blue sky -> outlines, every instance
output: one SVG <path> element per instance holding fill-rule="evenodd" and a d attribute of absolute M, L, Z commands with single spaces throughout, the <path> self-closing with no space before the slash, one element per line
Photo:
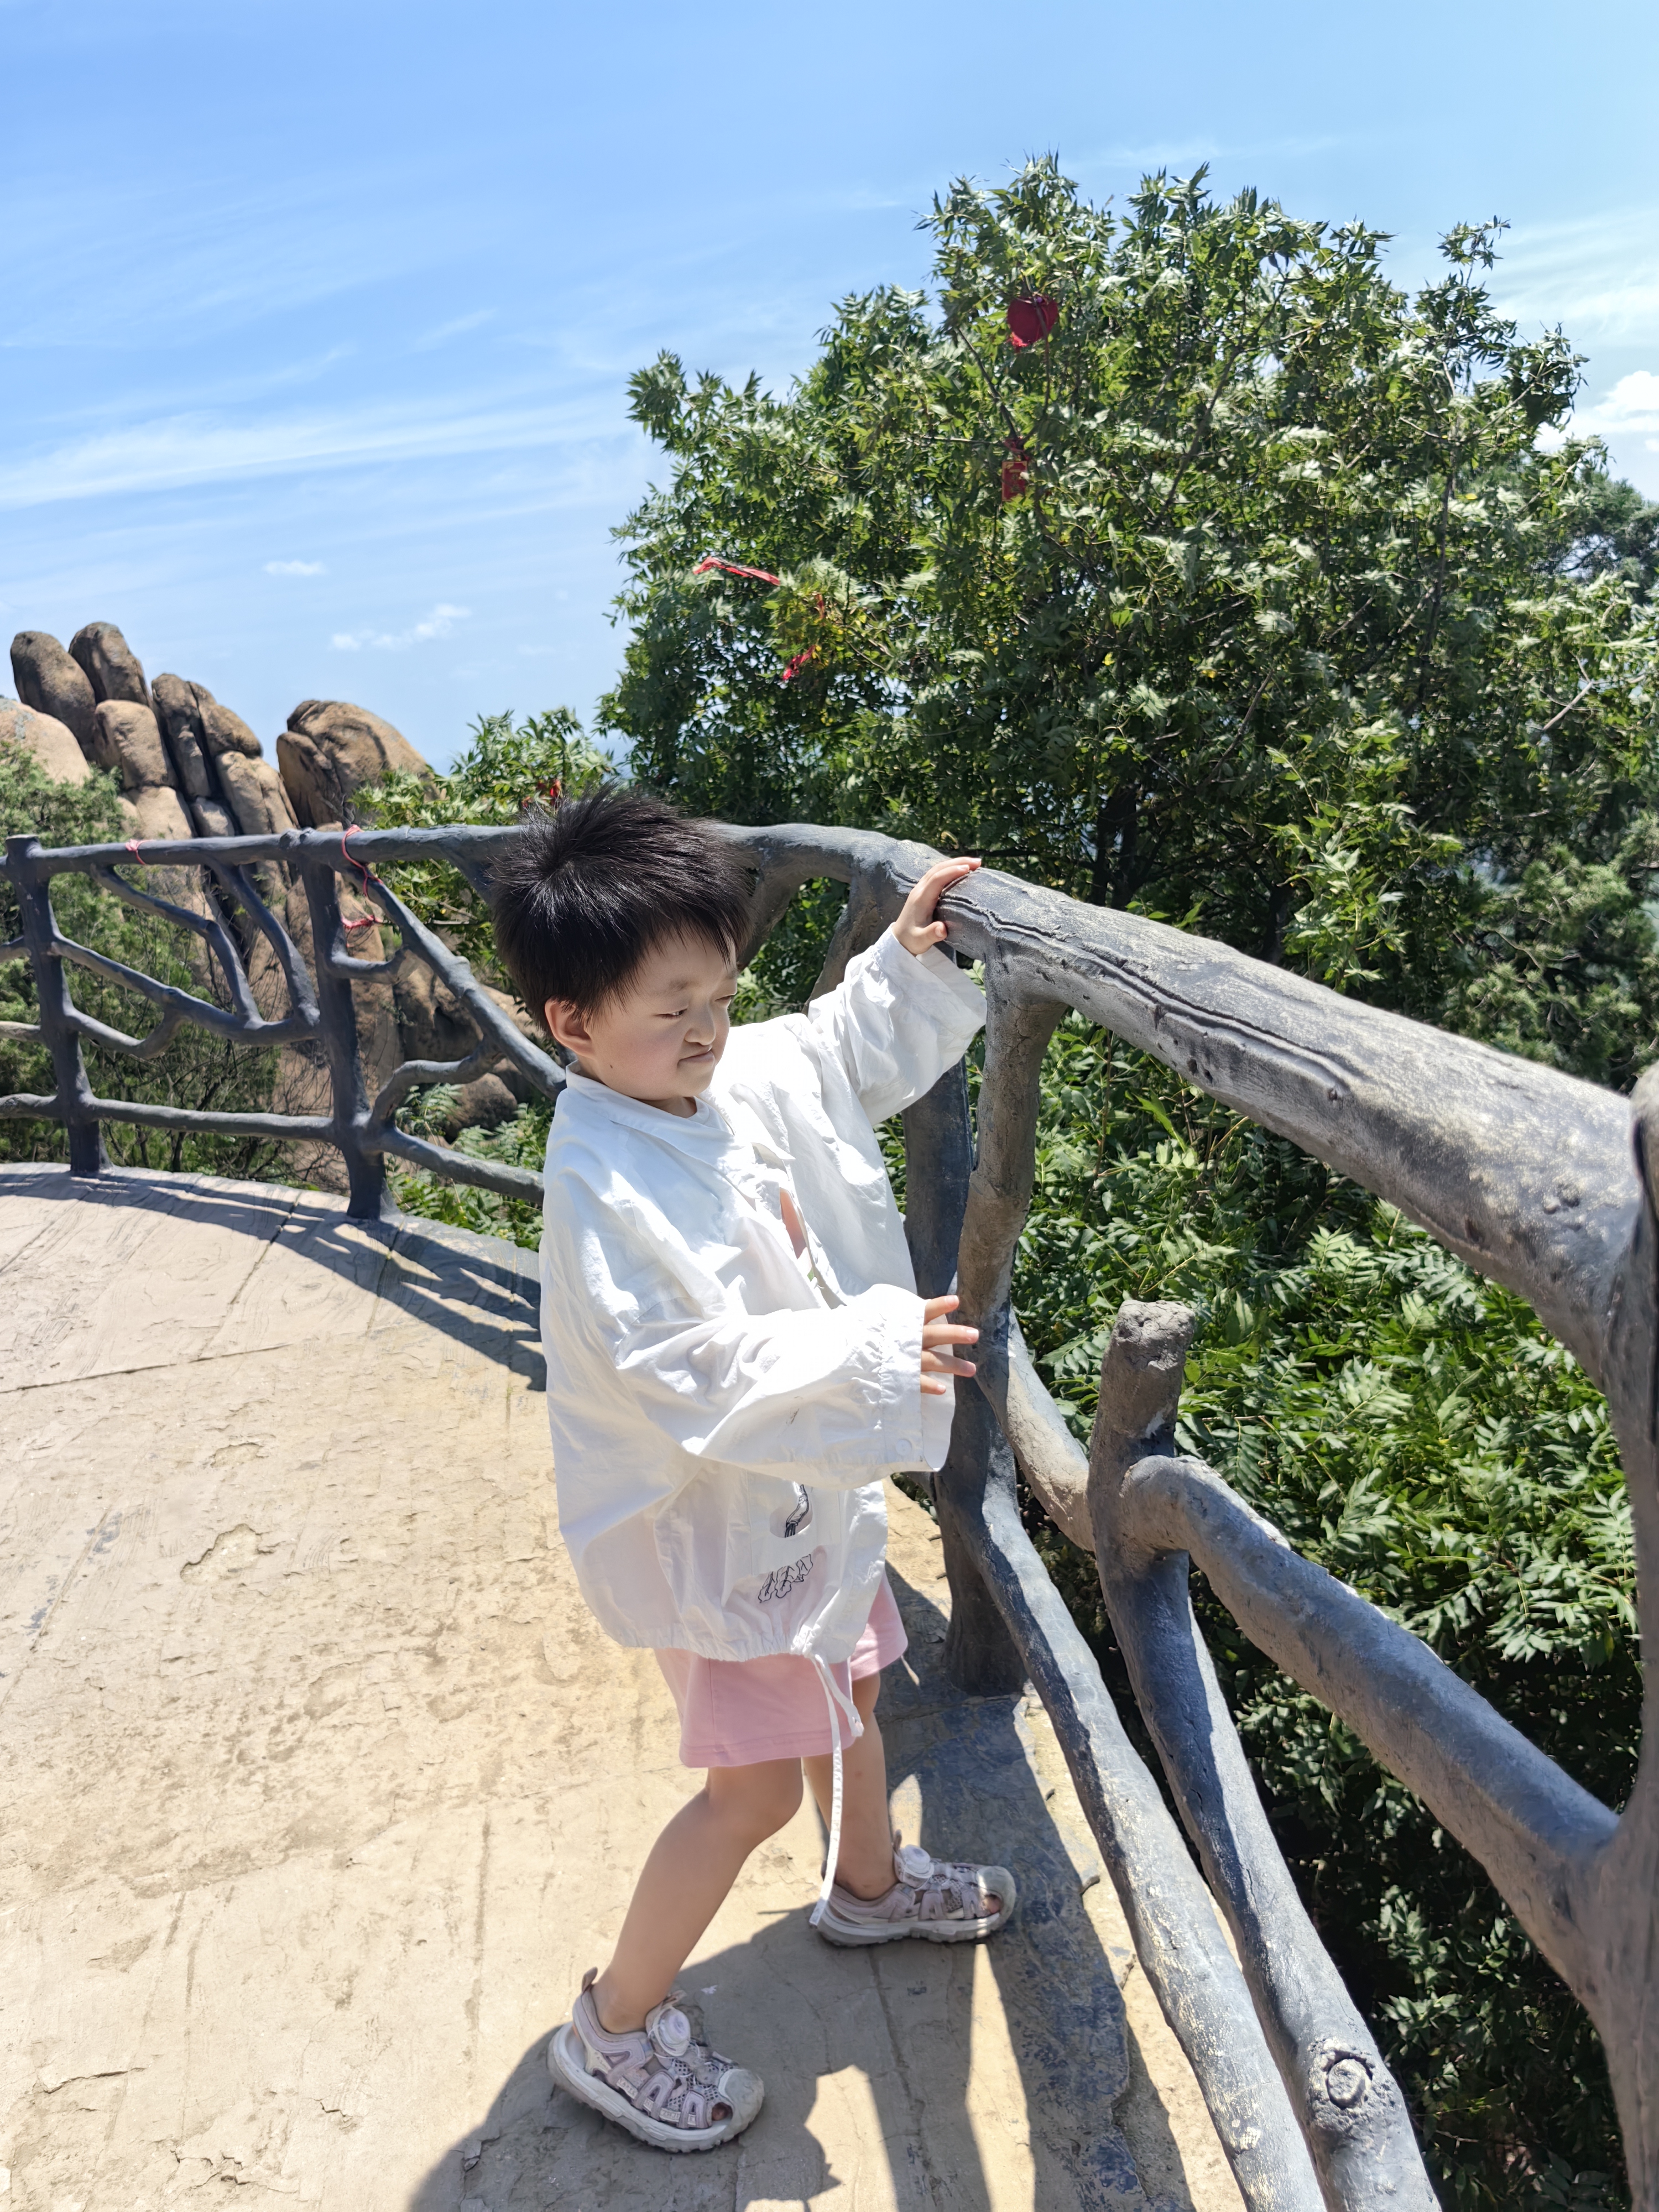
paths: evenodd
<path fill-rule="evenodd" d="M 927 274 L 917 217 L 954 175 L 997 180 L 1028 153 L 1052 150 L 1096 198 L 1123 193 L 1147 167 L 1209 164 L 1221 189 L 1252 183 L 1302 216 L 1361 219 L 1395 234 L 1392 265 L 1406 282 L 1431 271 L 1442 229 L 1497 212 L 1512 223 L 1495 289 L 1527 329 L 1560 321 L 1589 361 L 1580 417 L 1607 435 L 1619 469 L 1659 497 L 1659 182 L 1650 155 L 1659 69 L 1659 8 L 1590 0 L 1569 14 L 1520 1 L 1164 9 L 1066 0 L 764 9 L 694 0 L 605 8 L 481 0 L 465 9 L 417 0 L 0 0 L 0 57 L 8 88 L 0 249 L 0 625 L 69 634 L 92 618 L 118 623 L 148 665 L 204 680 L 270 740 L 302 696 L 351 697 L 389 716 L 434 762 L 447 762 L 479 711 L 568 703 L 586 718 L 617 668 L 615 525 L 650 481 L 653 457 L 624 416 L 627 375 L 666 346 L 698 368 L 784 382 L 804 366 L 839 295 Z"/>

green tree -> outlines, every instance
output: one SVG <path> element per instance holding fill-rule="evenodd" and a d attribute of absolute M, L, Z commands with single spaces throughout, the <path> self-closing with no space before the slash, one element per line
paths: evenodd
<path fill-rule="evenodd" d="M 686 375 L 669 355 L 633 380 L 633 411 L 672 459 L 672 476 L 625 524 L 630 638 L 605 722 L 631 741 L 634 774 L 703 810 L 755 821 L 804 814 L 927 836 L 1094 900 L 1158 914 L 1434 1018 L 1452 998 L 1475 1021 L 1483 975 L 1506 966 L 1553 997 L 1592 999 L 1611 966 L 1647 1037 L 1659 1016 L 1659 979 L 1642 909 L 1652 872 L 1654 616 L 1644 599 L 1650 527 L 1610 492 L 1593 444 L 1534 445 L 1576 389 L 1577 361 L 1559 332 L 1528 342 L 1493 311 L 1482 282 L 1499 225 L 1453 231 L 1445 277 L 1409 298 L 1386 278 L 1378 233 L 1298 222 L 1251 192 L 1220 205 L 1194 179 L 1149 179 L 1122 218 L 1091 206 L 1045 161 L 994 193 L 958 185 L 933 209 L 938 301 L 891 288 L 844 301 L 810 373 L 784 397 Z M 1596 1012 L 1517 1024 L 1499 989 L 1498 1025 L 1527 1048 L 1622 1082 L 1636 1063 Z M 1010 303 L 1052 302 L 1048 337 L 1014 345 Z M 1601 1058 L 1573 1057 L 1582 1033 L 1602 1041 Z"/>

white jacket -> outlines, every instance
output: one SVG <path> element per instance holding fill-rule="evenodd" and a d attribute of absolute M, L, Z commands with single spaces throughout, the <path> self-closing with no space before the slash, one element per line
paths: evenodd
<path fill-rule="evenodd" d="M 849 1657 L 866 1620 L 884 1562 L 883 1476 L 944 1463 L 953 1399 L 920 1392 L 921 1302 L 873 1126 L 927 1091 L 982 1025 L 983 994 L 945 953 L 909 956 L 889 932 L 804 1014 L 734 1029 L 709 1091 L 683 1119 L 573 1073 L 550 1131 L 541 1259 L 542 1321 L 561 1527 L 585 1597 L 617 1641 L 733 1661 L 793 1651 L 828 1662 Z M 808 1234 L 808 1255 L 798 1261 L 781 1217 L 780 1185 L 791 1189 Z"/>

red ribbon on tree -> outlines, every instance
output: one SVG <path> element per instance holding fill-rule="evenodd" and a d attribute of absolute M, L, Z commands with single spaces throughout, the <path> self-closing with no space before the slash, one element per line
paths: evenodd
<path fill-rule="evenodd" d="M 1047 341 L 1058 321 L 1059 307 L 1054 299 L 1039 292 L 1019 295 L 1006 307 L 1006 321 L 1011 344 L 1017 349 L 1024 349 Z"/>
<path fill-rule="evenodd" d="M 719 570 L 731 574 L 764 581 L 772 586 L 778 586 L 781 580 L 775 574 L 758 568 L 732 562 L 716 556 L 707 556 L 694 567 L 692 574 L 698 574 L 713 570 Z"/>
<path fill-rule="evenodd" d="M 718 556 L 708 556 L 694 566 L 694 575 L 716 569 L 732 575 L 763 581 L 774 586 L 781 586 L 781 579 L 775 574 L 754 567 L 736 563 Z M 788 662 L 780 678 L 781 684 L 787 684 L 803 667 L 817 657 L 817 647 L 808 646 Z M 816 601 L 820 615 L 825 612 L 823 597 L 818 593 Z"/>
<path fill-rule="evenodd" d="M 1022 437 L 1015 433 L 1006 440 L 1006 454 L 1001 471 L 1001 498 L 1006 504 L 1022 496 L 1028 488 L 1029 471 L 1027 451 Z"/>

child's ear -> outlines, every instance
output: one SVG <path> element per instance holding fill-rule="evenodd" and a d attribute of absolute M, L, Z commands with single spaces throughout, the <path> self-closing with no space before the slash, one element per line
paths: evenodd
<path fill-rule="evenodd" d="M 546 1028 L 555 1041 L 567 1050 L 579 1054 L 592 1044 L 591 1030 L 586 1017 L 570 1002 L 550 999 L 544 1005 L 544 1018 Z"/>

